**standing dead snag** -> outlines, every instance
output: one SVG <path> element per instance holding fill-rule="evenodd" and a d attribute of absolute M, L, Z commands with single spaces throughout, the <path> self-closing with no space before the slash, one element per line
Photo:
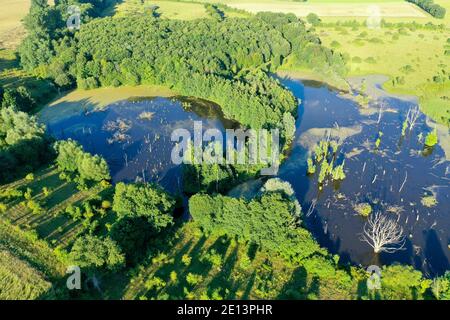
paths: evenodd
<path fill-rule="evenodd" d="M 367 242 L 374 250 L 375 253 L 385 252 L 390 253 L 403 249 L 405 242 L 405 238 L 403 234 L 403 228 L 394 220 L 387 217 L 379 212 L 378 212 L 370 216 L 370 217 L 364 226 L 363 233 L 361 237 L 361 241 Z"/>

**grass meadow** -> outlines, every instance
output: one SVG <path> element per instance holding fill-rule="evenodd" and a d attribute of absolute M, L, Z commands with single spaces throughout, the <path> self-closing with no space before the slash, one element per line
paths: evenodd
<path fill-rule="evenodd" d="M 278 299 L 288 298 L 289 292 L 295 293 L 296 297 L 323 299 L 347 299 L 357 297 L 357 288 L 346 289 L 340 287 L 335 278 L 321 278 L 321 291 L 317 286 L 317 278 L 312 274 L 308 274 L 304 267 L 294 267 L 288 264 L 284 259 L 259 251 L 257 247 L 238 242 L 225 236 L 209 235 L 202 234 L 192 222 L 181 227 L 175 232 L 174 240 L 165 251 L 156 254 L 149 257 L 148 261 L 144 262 L 128 275 L 128 284 L 123 287 L 123 291 L 110 293 L 113 299 L 115 294 L 121 294 L 124 299 L 163 299 L 168 296 L 173 297 L 192 299 Z"/>

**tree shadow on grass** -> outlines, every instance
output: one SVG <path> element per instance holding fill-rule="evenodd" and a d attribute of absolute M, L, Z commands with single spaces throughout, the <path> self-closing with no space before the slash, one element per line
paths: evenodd
<path fill-rule="evenodd" d="M 226 299 L 232 299 L 236 298 L 236 292 L 240 289 L 241 283 L 233 281 L 231 276 L 235 267 L 236 263 L 238 259 L 238 246 L 236 246 L 229 255 L 228 255 L 220 269 L 220 271 L 216 273 L 215 277 L 209 282 L 208 287 L 208 296 L 212 295 L 214 291 L 218 289 L 222 291 L 222 296 Z"/>

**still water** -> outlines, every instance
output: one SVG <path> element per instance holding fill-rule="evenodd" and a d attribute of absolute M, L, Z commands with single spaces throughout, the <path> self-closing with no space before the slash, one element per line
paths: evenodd
<path fill-rule="evenodd" d="M 412 265 L 430 275 L 441 274 L 449 270 L 450 248 L 450 189 L 449 162 L 445 160 L 445 153 L 438 144 L 431 150 L 424 150 L 423 139 L 419 142 L 419 135 L 424 136 L 433 129 L 427 125 L 425 116 L 421 113 L 412 131 L 402 138 L 402 124 L 409 109 L 416 107 L 416 102 L 389 97 L 383 98 L 373 105 L 376 112 L 368 113 L 362 112 L 357 104 L 341 97 L 334 91 L 323 85 L 284 79 L 284 83 L 303 102 L 299 109 L 300 116 L 297 121 L 297 134 L 290 156 L 282 166 L 279 176 L 293 185 L 304 212 L 309 213 L 304 218 L 307 225 L 320 243 L 330 249 L 331 253 L 339 253 L 342 260 L 365 265 L 399 262 Z M 358 215 L 353 207 L 356 203 L 371 203 L 375 211 L 381 211 L 391 215 L 400 223 L 407 238 L 406 249 L 392 254 L 381 254 L 378 258 L 373 254 L 370 247 L 359 239 L 366 219 Z M 346 179 L 340 183 L 327 185 L 320 191 L 317 184 L 317 174 L 309 177 L 306 172 L 306 160 L 311 144 L 325 137 L 327 133 L 339 138 L 342 144 L 340 157 L 345 157 Z M 438 205 L 429 208 L 422 205 L 421 198 L 425 195 L 435 195 Z M 379 149 L 375 150 L 374 144 L 380 130 L 383 134 Z M 383 111 L 380 116 L 379 108 L 381 104 Z"/>

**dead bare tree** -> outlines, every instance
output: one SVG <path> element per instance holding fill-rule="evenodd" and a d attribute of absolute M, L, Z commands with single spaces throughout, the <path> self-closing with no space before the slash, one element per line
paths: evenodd
<path fill-rule="evenodd" d="M 385 252 L 390 253 L 403 249 L 405 242 L 405 238 L 403 234 L 403 229 L 395 220 L 391 219 L 379 212 L 372 214 L 364 226 L 363 233 L 361 237 L 361 241 L 367 242 L 373 249 L 375 253 Z"/>

